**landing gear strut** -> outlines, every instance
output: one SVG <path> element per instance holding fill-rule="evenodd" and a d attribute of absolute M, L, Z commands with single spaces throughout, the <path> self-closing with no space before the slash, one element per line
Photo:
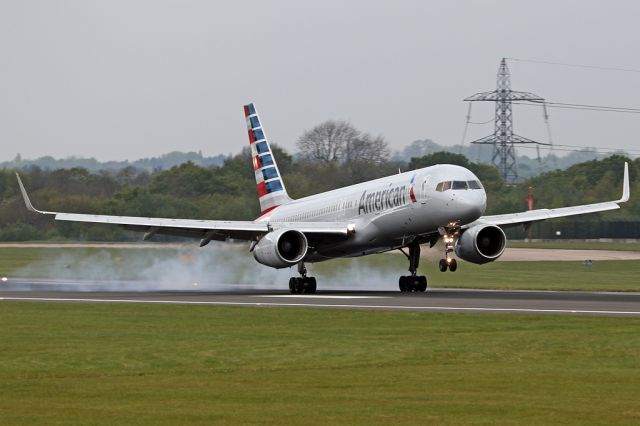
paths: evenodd
<path fill-rule="evenodd" d="M 449 232 L 443 232 L 443 239 L 445 246 L 445 258 L 440 260 L 438 265 L 441 272 L 446 272 L 448 268 L 451 272 L 455 272 L 457 269 L 457 260 L 449 256 L 454 250 L 454 236 Z"/>
<path fill-rule="evenodd" d="M 404 251 L 402 251 L 407 257 L 409 261 L 409 272 L 412 274 L 408 276 L 401 276 L 399 280 L 399 288 L 401 292 L 425 292 L 427 288 L 427 280 L 426 276 L 417 276 L 417 270 L 419 265 L 420 253 L 420 243 L 414 242 L 408 246 L 409 250 L 408 256 Z"/>
<path fill-rule="evenodd" d="M 307 270 L 303 262 L 298 263 L 298 264 L 298 271 L 302 277 L 291 277 L 289 281 L 289 289 L 291 294 L 313 294 L 316 292 L 317 286 L 315 277 L 307 277 Z"/>

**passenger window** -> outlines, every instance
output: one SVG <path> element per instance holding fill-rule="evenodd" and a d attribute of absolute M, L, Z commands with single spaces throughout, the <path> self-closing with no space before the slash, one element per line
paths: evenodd
<path fill-rule="evenodd" d="M 454 180 L 452 189 L 455 190 L 464 190 L 468 189 L 467 182 L 465 181 L 455 181 Z"/>

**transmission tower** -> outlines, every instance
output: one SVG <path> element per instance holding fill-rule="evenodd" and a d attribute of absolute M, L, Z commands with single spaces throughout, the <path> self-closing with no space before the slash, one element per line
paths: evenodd
<path fill-rule="evenodd" d="M 517 184 L 518 177 L 514 145 L 522 144 L 551 145 L 532 140 L 513 133 L 513 124 L 512 101 L 526 101 L 544 103 L 544 98 L 531 93 L 511 90 L 510 73 L 504 57 L 500 63 L 497 78 L 497 87 L 496 91 L 477 93 L 463 100 L 468 101 L 490 101 L 495 102 L 495 125 L 493 134 L 476 140 L 470 143 L 484 145 L 493 145 L 492 163 L 497 166 L 504 181 L 508 184 Z"/>

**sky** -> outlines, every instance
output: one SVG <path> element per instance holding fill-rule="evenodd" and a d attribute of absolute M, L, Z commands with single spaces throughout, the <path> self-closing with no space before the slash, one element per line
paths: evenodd
<path fill-rule="evenodd" d="M 427 1 L 423 0 L 306 2 L 289 0 L 226 2 L 218 1 L 168 0 L 0 0 L 0 160 L 10 160 L 19 152 L 23 158 L 80 156 L 108 160 L 133 160 L 174 151 L 202 151 L 204 155 L 237 153 L 248 143 L 242 105 L 254 101 L 269 139 L 291 151 L 302 132 L 328 119 L 347 120 L 360 129 L 386 138 L 391 148 L 398 151 L 416 139 L 429 139 L 448 146 L 462 142 L 467 105 L 462 99 L 477 92 L 494 90 L 497 68 L 502 57 L 639 69 L 640 1 L 541 0 L 537 1 Z M 534 92 L 550 101 L 640 108 L 640 72 L 619 72 L 509 61 L 513 89 Z M 549 112 L 554 144 L 640 149 L 640 115 L 554 109 Z M 514 106 L 514 129 L 520 135 L 547 142 L 547 130 L 538 107 Z M 473 104 L 472 121 L 483 122 L 493 118 L 493 103 Z M 492 123 L 469 126 L 466 142 L 492 133 Z"/>

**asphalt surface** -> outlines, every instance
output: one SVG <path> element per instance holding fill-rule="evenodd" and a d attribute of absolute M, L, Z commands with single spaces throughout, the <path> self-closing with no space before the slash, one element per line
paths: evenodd
<path fill-rule="evenodd" d="M 472 290 L 466 289 L 430 289 L 425 293 L 407 293 L 379 291 L 375 292 L 321 291 L 313 295 L 291 295 L 282 290 L 258 289 L 233 285 L 220 285 L 221 291 L 102 291 L 107 282 L 94 282 L 47 280 L 32 280 L 20 279 L 0 283 L 0 303 L 19 301 L 77 303 L 133 303 L 201 305 L 216 306 L 244 306 L 268 308 L 294 307 L 299 308 L 318 308 L 436 312 L 517 313 L 540 314 L 601 315 L 640 316 L 640 293 L 584 292 L 519 291 Z M 111 287 L 117 284 L 126 289 L 127 282 L 110 283 Z"/>

